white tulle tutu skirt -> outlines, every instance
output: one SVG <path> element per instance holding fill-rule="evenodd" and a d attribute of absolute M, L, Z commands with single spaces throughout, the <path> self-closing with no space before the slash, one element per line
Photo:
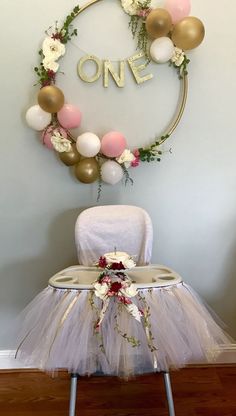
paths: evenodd
<path fill-rule="evenodd" d="M 97 372 L 124 377 L 150 372 L 163 371 L 180 368 L 190 363 L 201 362 L 214 362 L 222 346 L 231 344 L 232 340 L 215 321 L 208 309 L 190 287 L 182 282 L 168 287 L 141 289 L 133 301 L 140 310 L 145 310 L 145 317 L 140 322 L 133 317 L 115 299 L 111 299 L 99 329 L 95 331 L 95 325 L 102 308 L 102 301 L 96 297 L 91 290 L 75 290 L 57 289 L 49 286 L 38 295 L 27 307 L 21 316 L 22 325 L 19 340 L 17 354 L 25 364 L 51 372 L 64 368 L 71 372 L 83 375 L 89 375 Z"/>

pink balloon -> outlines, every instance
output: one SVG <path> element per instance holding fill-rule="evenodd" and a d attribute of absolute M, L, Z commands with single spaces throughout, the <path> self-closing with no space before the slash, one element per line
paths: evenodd
<path fill-rule="evenodd" d="M 43 144 L 49 149 L 54 149 L 53 144 L 52 146 L 51 138 L 54 134 L 56 132 L 58 133 L 65 138 L 67 138 L 67 133 L 63 128 L 50 126 L 48 128 L 43 131 L 41 136 Z"/>
<path fill-rule="evenodd" d="M 175 24 L 181 20 L 185 17 L 189 15 L 191 8 L 191 4 L 190 0 L 166 0 L 164 8 L 171 14 L 173 24 Z"/>
<path fill-rule="evenodd" d="M 78 107 L 75 106 L 70 104 L 64 104 L 64 105 L 61 110 L 57 113 L 58 120 L 62 127 L 69 129 L 79 127 L 81 120 L 81 113 Z"/>
<path fill-rule="evenodd" d="M 116 157 L 120 156 L 127 146 L 126 139 L 120 132 L 112 131 L 104 135 L 101 141 L 101 154 L 102 152 L 105 156 L 112 157 Z"/>

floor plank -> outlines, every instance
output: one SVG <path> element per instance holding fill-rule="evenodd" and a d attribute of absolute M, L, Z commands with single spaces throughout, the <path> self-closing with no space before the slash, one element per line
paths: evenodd
<path fill-rule="evenodd" d="M 162 374 L 140 376 L 129 382 L 110 377 L 99 377 L 81 378 L 79 382 L 77 404 L 77 416 L 167 416 L 168 413 Z M 176 411 L 176 416 L 236 416 L 236 367 L 188 368 L 172 373 L 171 377 Z M 53 378 L 46 374 L 34 371 L 0 373 L 0 416 L 64 416 L 68 414 L 69 385 L 70 381 L 69 375 L 64 372 L 60 372 L 57 377 Z"/>

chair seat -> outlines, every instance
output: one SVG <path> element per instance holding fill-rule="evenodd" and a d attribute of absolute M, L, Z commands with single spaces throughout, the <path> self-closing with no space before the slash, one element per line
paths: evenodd
<path fill-rule="evenodd" d="M 166 286 L 171 286 L 182 282 L 182 278 L 173 270 L 162 265 L 156 264 L 146 266 L 136 267 L 125 272 L 131 279 L 137 289 L 152 288 L 156 288 Z M 59 289 L 65 289 L 92 290 L 93 288 L 92 284 L 98 277 L 101 271 L 95 267 L 90 267 L 80 266 L 72 266 L 59 272 L 49 279 L 49 285 Z"/>

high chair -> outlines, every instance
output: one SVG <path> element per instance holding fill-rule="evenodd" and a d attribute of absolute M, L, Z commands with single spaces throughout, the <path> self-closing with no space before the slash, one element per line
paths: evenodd
<path fill-rule="evenodd" d="M 79 265 L 69 267 L 54 275 L 49 281 L 49 286 L 34 299 L 24 312 L 24 324 L 22 328 L 18 352 L 26 364 L 30 364 L 47 371 L 52 372 L 60 368 L 66 368 L 71 374 L 71 384 L 69 416 L 75 416 L 77 388 L 77 381 L 79 376 L 95 374 L 114 375 L 127 378 L 139 374 L 161 372 L 164 378 L 169 415 L 175 415 L 169 370 L 183 367 L 189 363 L 200 362 L 213 362 L 217 355 L 220 344 L 229 345 L 232 341 L 217 324 L 199 298 L 190 287 L 184 283 L 178 274 L 166 266 L 150 264 L 152 249 L 153 230 L 150 218 L 146 211 L 135 206 L 113 205 L 88 208 L 78 216 L 75 228 L 75 236 Z M 97 296 L 94 284 L 100 273 L 95 264 L 101 255 L 116 250 L 127 253 L 135 259 L 136 267 L 125 271 L 135 293 L 123 305 L 117 296 L 108 299 L 106 304 Z"/>
<path fill-rule="evenodd" d="M 133 256 L 140 271 L 147 269 L 140 267 L 149 265 L 151 259 L 153 234 L 152 223 L 150 217 L 143 209 L 133 206 L 101 206 L 88 209 L 81 213 L 78 217 L 75 228 L 75 239 L 79 264 L 90 267 L 89 271 L 97 273 L 97 269 L 93 267 L 97 259 L 104 254 L 116 248 L 120 251 L 126 252 Z M 174 406 L 169 371 L 164 371 L 163 373 L 170 416 L 175 416 Z M 77 382 L 78 375 L 72 372 L 71 379 L 70 410 L 68 415 L 75 416 Z M 59 273 L 50 279 L 49 284 L 58 287 L 58 282 L 62 288 L 63 276 L 73 275 L 77 277 L 79 268 L 74 268 L 69 268 Z M 162 286 L 168 284 L 173 284 L 181 281 L 180 277 L 175 274 L 169 269 L 157 267 L 162 272 L 160 277 L 171 281 L 163 280 L 159 282 Z M 76 283 L 76 279 L 70 282 L 78 289 L 92 290 L 89 287 L 85 288 L 84 285 L 86 278 L 84 275 L 83 283 Z M 67 279 L 65 287 L 71 287 Z M 150 287 L 149 283 L 143 282 L 146 287 Z M 143 287 L 141 282 L 138 287 Z M 153 287 L 159 285 L 155 283 Z M 81 271 L 87 270 L 83 268 Z"/>

